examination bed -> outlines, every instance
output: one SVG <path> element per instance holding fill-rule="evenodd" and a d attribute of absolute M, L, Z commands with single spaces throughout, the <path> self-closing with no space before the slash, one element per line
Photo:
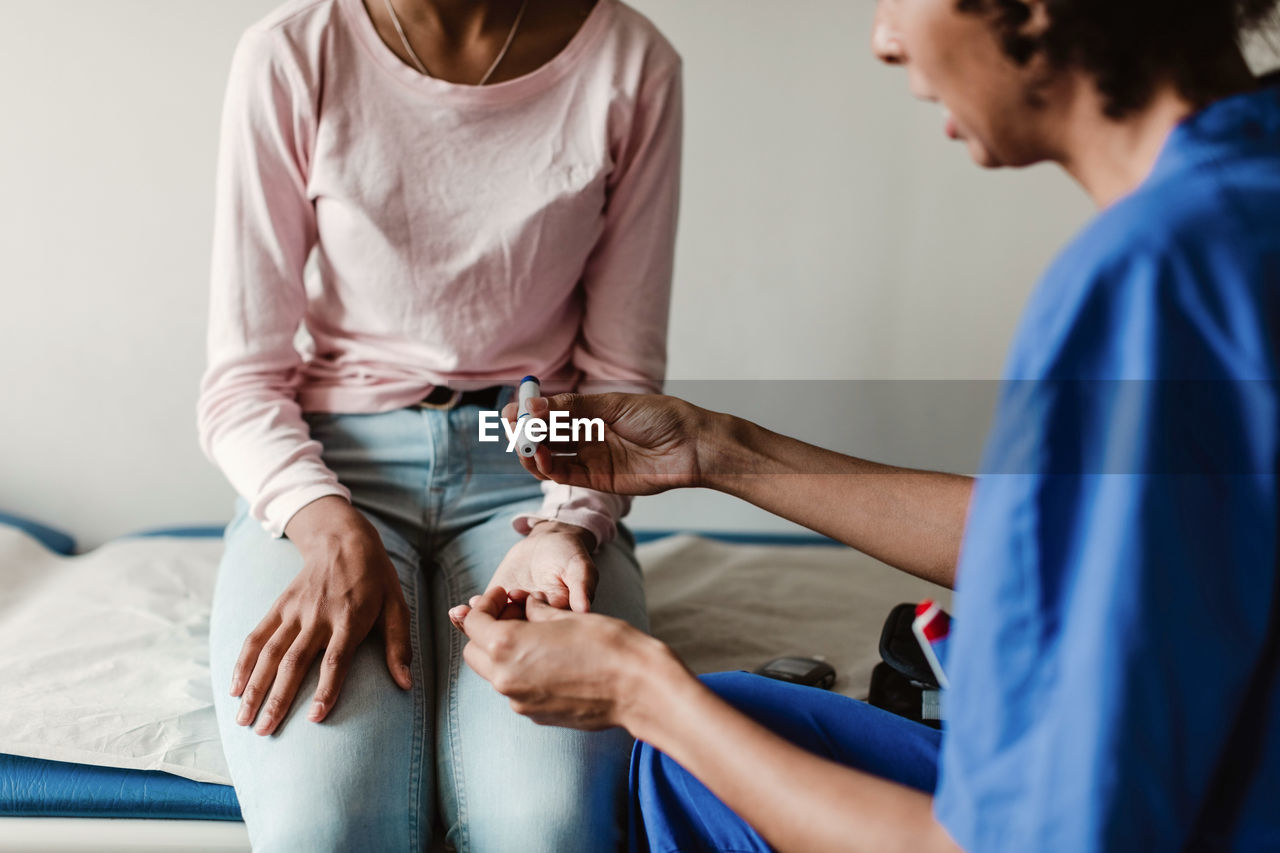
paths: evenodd
<path fill-rule="evenodd" d="M 0 851 L 248 850 L 247 838 L 217 737 L 207 659 L 208 610 L 221 546 L 219 528 L 171 529 L 117 539 L 79 556 L 70 537 L 53 529 L 0 513 Z M 895 603 L 948 594 L 816 535 L 640 532 L 635 535 L 645 576 L 653 630 L 699 672 L 752 668 L 777 655 L 823 656 L 840 674 L 834 689 L 859 698 L 865 696 L 883 619 Z"/>

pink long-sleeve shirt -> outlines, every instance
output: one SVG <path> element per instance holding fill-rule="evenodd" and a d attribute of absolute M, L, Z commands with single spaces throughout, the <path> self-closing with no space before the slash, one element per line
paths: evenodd
<path fill-rule="evenodd" d="M 322 496 L 350 494 L 325 465 L 301 412 L 384 412 L 415 403 L 437 385 L 468 390 L 539 375 L 546 390 L 655 390 L 663 383 L 678 192 L 682 112 L 679 56 L 648 20 L 617 0 L 599 0 L 567 48 L 539 70 L 510 81 L 478 88 L 427 78 L 402 63 L 382 42 L 360 0 L 294 0 L 245 32 L 234 56 L 224 108 L 217 182 L 207 366 L 198 406 L 200 444 L 276 537 L 299 509 Z M 629 506 L 625 498 L 545 483 L 542 511 L 516 521 L 525 532 L 534 517 L 556 518 L 588 528 L 603 544 Z"/>

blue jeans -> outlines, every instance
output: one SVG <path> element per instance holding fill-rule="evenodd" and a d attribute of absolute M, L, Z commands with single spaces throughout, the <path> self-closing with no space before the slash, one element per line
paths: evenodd
<path fill-rule="evenodd" d="M 841 764 L 930 793 L 935 789 L 941 732 L 848 697 L 815 688 L 790 684 L 743 672 L 727 672 L 702 677 L 703 682 L 721 698 L 768 729 L 806 750 Z M 636 742 L 632 756 L 630 849 L 635 853 L 692 853 L 697 850 L 748 853 L 772 850 L 765 840 L 679 764 L 644 742 Z"/>
<path fill-rule="evenodd" d="M 247 513 L 243 500 L 228 530 L 212 610 L 210 659 L 221 738 L 255 851 L 416 851 L 429 848 L 437 826 L 443 828 L 445 842 L 458 851 L 602 851 L 622 846 L 630 737 L 622 730 L 592 733 L 539 726 L 513 712 L 505 699 L 461 662 L 464 640 L 450 624 L 446 609 L 483 591 L 502 558 L 519 537 L 511 527 L 512 516 L 540 506 L 540 486 L 500 444 L 478 443 L 476 407 L 446 411 L 412 408 L 371 415 L 308 414 L 312 436 L 323 444 L 325 461 L 353 494 L 353 502 L 377 529 L 398 572 L 412 619 L 413 690 L 402 692 L 390 679 L 379 638 L 361 644 L 334 710 L 322 725 L 305 720 L 318 679 L 315 666 L 278 733 L 264 738 L 234 724 L 238 701 L 228 695 L 232 669 L 244 640 L 302 566 L 301 555 L 288 539 L 272 539 Z M 629 533 L 620 528 L 617 539 L 594 554 L 600 578 L 592 608 L 646 629 L 643 583 Z"/>

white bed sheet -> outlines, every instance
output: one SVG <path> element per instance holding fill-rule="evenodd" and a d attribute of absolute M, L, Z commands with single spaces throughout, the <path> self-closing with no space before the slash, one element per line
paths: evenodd
<path fill-rule="evenodd" d="M 67 557 L 53 554 L 17 529 L 0 525 L 0 753 L 96 765 L 171 772 L 197 781 L 229 783 L 212 707 L 207 644 L 210 601 L 221 542 L 215 539 L 129 539 L 108 543 L 83 556 Z"/>
<path fill-rule="evenodd" d="M 208 614 L 221 543 L 217 539 L 144 538 L 115 541 L 76 558 L 54 555 L 17 529 L 0 526 L 0 753 L 107 766 L 166 771 L 202 782 L 230 783 L 213 714 L 207 650 Z M 882 622 L 893 604 L 929 597 L 950 600 L 946 591 L 906 576 L 851 550 L 836 547 L 739 545 L 682 535 L 642 545 L 638 551 L 645 572 L 653 632 L 673 647 L 696 672 L 752 668 L 771 657 L 786 655 L 822 656 L 837 668 L 839 692 L 865 697 Z"/>

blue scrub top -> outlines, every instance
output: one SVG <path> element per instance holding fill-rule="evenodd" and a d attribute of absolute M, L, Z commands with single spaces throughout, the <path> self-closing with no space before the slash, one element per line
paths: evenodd
<path fill-rule="evenodd" d="M 966 851 L 1080 851 L 1280 850 L 1280 679 L 1270 637 L 1277 602 L 1277 466 L 1280 461 L 1280 88 L 1271 86 L 1213 104 L 1175 129 L 1149 178 L 1135 192 L 1106 210 L 1061 254 L 1032 296 L 1010 355 L 996 419 L 974 495 L 960 561 L 949 667 L 951 679 L 935 811 Z"/>

